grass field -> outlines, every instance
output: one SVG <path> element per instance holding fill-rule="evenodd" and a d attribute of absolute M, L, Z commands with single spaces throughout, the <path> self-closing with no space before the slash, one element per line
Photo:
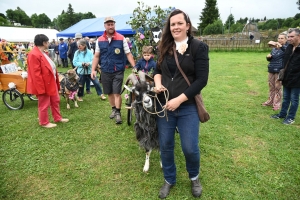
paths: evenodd
<path fill-rule="evenodd" d="M 163 182 L 163 175 L 159 165 L 159 152 L 152 152 L 150 169 L 147 174 L 142 172 L 145 156 L 144 151 L 140 149 L 136 140 L 133 127 L 126 124 L 126 110 L 122 109 L 123 125 L 115 125 L 114 121 L 108 118 L 111 111 L 108 101 L 101 101 L 93 88 L 93 94 L 84 96 L 84 101 L 79 103 L 80 108 L 75 108 L 71 103 L 71 110 L 67 110 L 65 102 L 61 99 L 61 111 L 63 116 L 70 119 L 70 123 L 60 124 L 55 129 L 47 129 L 39 127 L 37 117 L 37 102 L 25 98 L 25 104 L 23 109 L 15 111 L 7 109 L 3 102 L 0 102 L 0 199 L 14 200 L 61 199 L 100 199 L 158 199 L 158 192 Z M 203 91 L 204 100 L 211 117 L 210 121 L 201 125 L 200 143 L 201 151 L 201 173 L 200 177 L 203 187 L 203 193 L 201 199 L 226 199 L 230 200 L 277 199 L 295 200 L 300 198 L 300 121 L 299 112 L 293 125 L 284 125 L 278 120 L 270 119 L 270 115 L 276 113 L 269 107 L 263 107 L 259 105 L 266 100 L 268 95 L 266 53 L 234 53 L 210 52 L 210 73 L 208 85 Z M 176 135 L 176 145 L 177 183 L 171 192 L 167 199 L 193 199 L 178 136 Z M 126 74 L 130 73 L 129 69 Z"/>

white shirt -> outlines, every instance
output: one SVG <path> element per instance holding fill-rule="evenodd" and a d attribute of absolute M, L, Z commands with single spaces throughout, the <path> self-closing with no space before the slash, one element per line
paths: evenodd
<path fill-rule="evenodd" d="M 45 58 L 46 58 L 50 65 L 51 65 L 55 80 L 56 80 L 56 67 L 55 63 L 51 60 L 49 56 L 44 53 L 43 54 Z"/>
<path fill-rule="evenodd" d="M 123 41 L 123 49 L 125 53 L 126 54 L 130 53 L 130 51 L 126 38 L 124 38 Z M 100 49 L 98 44 L 98 40 L 96 40 L 95 52 L 100 52 Z M 111 42 L 111 38 L 108 38 L 109 44 Z"/>

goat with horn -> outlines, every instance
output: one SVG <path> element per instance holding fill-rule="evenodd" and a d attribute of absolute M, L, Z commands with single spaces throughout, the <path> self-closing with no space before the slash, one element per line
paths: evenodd
<path fill-rule="evenodd" d="M 140 71 L 138 73 L 139 80 L 135 74 L 130 74 L 127 79 L 125 83 L 124 87 L 132 93 L 134 97 L 134 100 L 131 105 L 130 109 L 134 109 L 136 120 L 134 124 L 134 129 L 136 134 L 136 138 L 138 141 L 140 146 L 145 149 L 146 153 L 146 158 L 145 163 L 143 169 L 144 172 L 148 172 L 150 164 L 149 159 L 150 161 L 150 155 L 153 149 L 159 149 L 159 144 L 157 127 L 156 122 L 156 117 L 153 113 L 155 112 L 155 107 L 153 87 L 154 87 L 153 79 L 145 74 L 144 72 Z M 130 82 L 132 83 L 132 87 L 128 87 Z M 147 81 L 147 79 L 151 81 Z"/>

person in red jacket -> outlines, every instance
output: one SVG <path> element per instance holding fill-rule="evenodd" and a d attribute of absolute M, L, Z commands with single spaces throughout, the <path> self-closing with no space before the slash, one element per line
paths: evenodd
<path fill-rule="evenodd" d="M 48 112 L 49 106 L 50 108 L 55 122 L 66 122 L 70 121 L 61 117 L 59 104 L 60 102 L 59 91 L 60 87 L 58 75 L 55 64 L 45 52 L 48 48 L 49 44 L 49 40 L 47 36 L 43 34 L 39 34 L 35 36 L 34 41 L 35 46 L 30 52 L 27 59 L 28 65 L 27 91 L 27 93 L 32 94 L 37 96 L 38 100 L 38 108 L 39 124 L 43 127 L 48 128 L 52 128 L 58 125 L 49 122 Z"/>

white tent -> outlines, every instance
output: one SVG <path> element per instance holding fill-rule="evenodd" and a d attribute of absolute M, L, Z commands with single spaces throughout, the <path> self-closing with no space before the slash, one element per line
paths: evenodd
<path fill-rule="evenodd" d="M 52 41 L 52 39 L 58 40 L 56 35 L 58 32 L 57 30 L 53 29 L 33 28 L 26 28 L 10 27 L 6 27 L 0 26 L 0 38 L 3 39 L 7 40 L 9 42 L 29 42 L 34 41 L 34 37 L 38 34 L 45 34 L 49 39 L 49 41 Z"/>

